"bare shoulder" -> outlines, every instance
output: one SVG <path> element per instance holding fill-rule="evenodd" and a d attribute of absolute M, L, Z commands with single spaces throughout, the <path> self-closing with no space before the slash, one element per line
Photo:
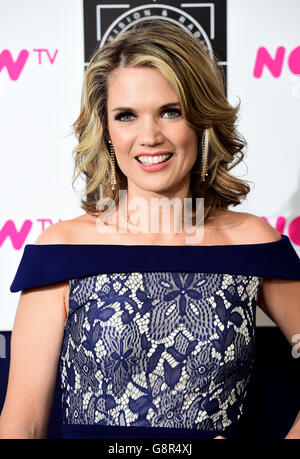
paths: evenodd
<path fill-rule="evenodd" d="M 35 244 L 74 244 L 87 243 L 94 238 L 93 233 L 98 233 L 95 231 L 96 225 L 96 217 L 87 213 L 79 216 L 72 219 L 66 220 L 61 221 L 50 226 L 42 232 L 35 242 Z"/>
<path fill-rule="evenodd" d="M 238 229 L 238 233 L 240 237 L 244 239 L 244 243 L 254 244 L 263 243 L 273 242 L 281 239 L 281 235 L 274 227 L 261 217 L 247 212 L 239 212 L 240 216 L 239 216 L 241 224 L 240 224 Z"/>
<path fill-rule="evenodd" d="M 281 239 L 281 235 L 275 228 L 262 218 L 254 214 L 246 212 L 240 212 L 228 210 L 225 210 L 220 212 L 219 220 L 220 222 L 219 226 L 231 244 L 255 244 L 273 242 Z"/>
<path fill-rule="evenodd" d="M 64 244 L 68 243 L 68 233 L 70 229 L 70 220 L 64 220 L 51 225 L 48 227 L 40 234 L 35 242 L 36 245 L 53 244 Z"/>
<path fill-rule="evenodd" d="M 35 242 L 36 245 L 49 244 L 69 244 L 73 243 L 74 239 L 74 235 L 88 227 L 91 223 L 95 221 L 95 216 L 94 218 L 90 215 L 86 213 L 72 219 L 66 220 L 61 221 L 51 225 L 44 230 L 39 236 Z"/>

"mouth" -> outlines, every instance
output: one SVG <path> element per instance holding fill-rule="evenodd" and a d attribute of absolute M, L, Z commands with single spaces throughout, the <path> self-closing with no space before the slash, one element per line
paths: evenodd
<path fill-rule="evenodd" d="M 156 156 L 155 155 L 155 159 L 150 159 L 148 156 L 146 161 L 146 159 L 142 160 L 143 156 L 137 157 L 135 157 L 136 161 L 137 161 L 139 166 L 144 170 L 150 172 L 158 171 L 163 168 L 167 166 L 171 161 L 173 157 L 173 153 L 172 153 L 164 155 Z"/>
<path fill-rule="evenodd" d="M 141 163 L 145 165 L 153 165 L 160 164 L 165 162 L 173 156 L 173 153 L 166 153 L 166 154 L 151 156 L 142 155 L 140 156 L 136 156 L 135 159 Z"/>

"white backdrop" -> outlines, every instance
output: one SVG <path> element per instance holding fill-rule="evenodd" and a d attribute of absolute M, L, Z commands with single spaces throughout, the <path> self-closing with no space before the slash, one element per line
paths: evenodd
<path fill-rule="evenodd" d="M 73 164 L 71 150 L 76 144 L 75 138 L 70 135 L 71 127 L 79 113 L 84 67 L 83 8 L 81 0 L 9 0 L 0 0 L 0 39 L 2 55 L 0 62 L 0 111 L 1 157 L 0 179 L 1 197 L 1 269 L 0 286 L 1 292 L 0 331 L 11 330 L 20 293 L 11 293 L 9 289 L 26 244 L 34 243 L 41 231 L 52 223 L 81 215 L 79 196 L 71 187 Z M 300 93 L 300 78 L 294 73 L 300 73 L 299 26 L 300 0 L 228 0 L 228 99 L 234 106 L 241 97 L 239 129 L 249 142 L 244 162 L 231 172 L 255 183 L 246 202 L 232 210 L 251 212 L 266 219 L 282 233 L 287 234 L 300 255 L 300 142 L 299 137 Z M 253 76 L 258 49 L 262 46 L 274 58 L 279 47 L 284 47 L 284 56 L 281 75 L 276 77 L 265 66 L 260 78 Z M 9 50 L 14 61 L 24 58 L 23 64 L 14 65 L 15 74 L 10 76 L 4 63 L 3 50 Z M 257 325 L 274 325 L 271 321 L 258 309 Z M 293 66 L 291 71 L 288 60 L 291 53 Z"/>

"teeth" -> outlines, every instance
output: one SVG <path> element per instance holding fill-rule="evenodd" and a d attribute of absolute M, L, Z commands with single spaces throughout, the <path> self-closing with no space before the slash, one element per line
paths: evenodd
<path fill-rule="evenodd" d="M 162 155 L 153 157 L 149 156 L 142 156 L 138 157 L 138 160 L 145 165 L 155 164 L 166 161 L 166 160 L 172 156 L 171 154 L 166 154 L 168 155 Z"/>

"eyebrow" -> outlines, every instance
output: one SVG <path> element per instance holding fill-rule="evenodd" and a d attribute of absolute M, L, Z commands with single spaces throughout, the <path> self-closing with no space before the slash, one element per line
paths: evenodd
<path fill-rule="evenodd" d="M 169 103 L 165 104 L 158 108 L 161 109 L 159 110 L 176 106 L 180 106 L 180 104 L 179 102 L 175 102 L 173 103 Z M 119 111 L 117 110 L 124 111 L 134 111 L 134 109 L 130 107 L 116 107 L 110 112 Z"/>

